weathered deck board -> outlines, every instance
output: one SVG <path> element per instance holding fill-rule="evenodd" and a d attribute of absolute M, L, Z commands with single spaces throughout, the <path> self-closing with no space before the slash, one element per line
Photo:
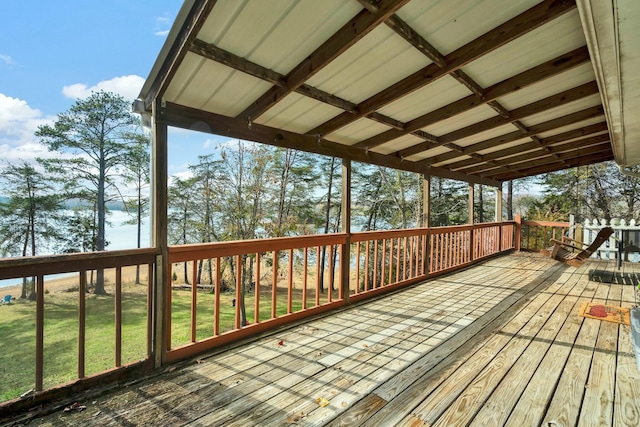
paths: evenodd
<path fill-rule="evenodd" d="M 634 303 L 632 281 L 638 278 L 635 265 L 625 264 L 619 272 L 613 262 L 591 261 L 576 269 L 532 254 L 515 254 L 489 260 L 472 268 L 435 279 L 376 300 L 363 303 L 181 365 L 156 378 L 151 378 L 85 403 L 87 411 L 55 414 L 32 421 L 33 425 L 161 425 L 290 426 L 497 425 L 524 426 L 553 425 L 638 425 L 640 418 L 640 377 L 631 345 L 629 327 L 577 316 L 582 303 L 590 300 L 629 307 Z M 328 406 L 319 406 L 315 398 L 327 398 Z"/>

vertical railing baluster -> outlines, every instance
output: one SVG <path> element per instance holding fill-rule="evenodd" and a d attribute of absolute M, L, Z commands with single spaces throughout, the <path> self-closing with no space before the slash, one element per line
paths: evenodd
<path fill-rule="evenodd" d="M 86 328 L 86 271 L 80 271 L 79 283 L 78 310 L 78 378 L 85 378 L 85 350 Z"/>
<path fill-rule="evenodd" d="M 115 367 L 121 367 L 122 342 L 122 283 L 121 266 L 116 267 L 115 298 Z"/>
<path fill-rule="evenodd" d="M 293 288 L 293 249 L 289 249 L 288 272 L 288 282 L 287 305 L 287 313 L 290 314 L 292 313 Z"/>
<path fill-rule="evenodd" d="M 387 240 L 385 237 L 382 241 L 381 265 L 381 272 L 380 276 L 381 286 L 383 287 L 385 286 L 385 282 L 386 276 L 385 278 L 386 268 L 387 246 Z"/>
<path fill-rule="evenodd" d="M 221 258 L 217 256 L 216 261 L 216 280 L 214 286 L 214 293 L 215 291 L 214 300 L 214 335 L 220 335 L 220 302 L 221 280 Z"/>
<path fill-rule="evenodd" d="M 403 253 L 402 274 L 402 278 L 404 281 L 407 277 L 407 268 L 408 244 L 408 240 L 406 236 L 403 239 Z"/>
<path fill-rule="evenodd" d="M 344 298 L 343 290 L 344 288 L 342 281 L 344 280 L 343 271 L 343 262 L 339 262 L 338 273 L 338 277 L 340 278 L 340 282 L 338 288 L 338 300 L 343 300 Z M 339 245 L 338 248 L 338 254 L 341 261 L 343 260 L 344 255 L 343 250 L 348 246 L 344 245 Z"/>
<path fill-rule="evenodd" d="M 254 323 L 257 324 L 260 322 L 260 284 L 261 262 L 261 254 L 259 251 L 256 255 L 256 273 L 254 291 Z"/>
<path fill-rule="evenodd" d="M 320 304 L 320 294 L 321 284 L 320 282 L 321 278 L 321 260 L 322 254 L 321 250 L 322 250 L 320 246 L 317 246 L 316 269 L 316 282 L 315 301 L 315 305 L 317 308 Z"/>
<path fill-rule="evenodd" d="M 273 251 L 273 255 L 272 292 L 271 318 L 273 319 L 277 317 L 277 292 L 278 270 L 278 250 Z"/>
<path fill-rule="evenodd" d="M 195 343 L 197 339 L 197 281 L 197 264 L 195 260 L 192 263 L 192 270 L 191 279 L 192 283 L 191 292 L 191 308 L 190 319 L 191 325 L 190 329 L 191 333 L 191 342 Z"/>
<path fill-rule="evenodd" d="M 307 307 L 307 297 L 308 275 L 308 248 L 306 245 L 303 250 L 303 278 L 302 301 L 302 308 L 304 311 Z"/>
<path fill-rule="evenodd" d="M 242 274 L 241 255 L 237 255 L 236 260 L 235 295 L 235 304 L 234 323 L 235 329 L 240 329 L 241 325 L 240 311 L 242 294 Z"/>
<path fill-rule="evenodd" d="M 414 277 L 413 267 L 414 265 L 415 247 L 414 240 L 414 236 L 410 236 L 407 241 L 408 241 L 409 247 L 409 266 L 407 278 L 411 278 Z"/>
<path fill-rule="evenodd" d="M 333 256 L 334 248 L 333 244 L 330 244 L 328 254 L 329 259 L 328 263 L 329 269 L 329 273 L 327 289 L 327 301 L 328 303 L 332 302 L 332 295 L 334 279 L 334 269 Z"/>
<path fill-rule="evenodd" d="M 393 253 L 394 255 L 394 240 L 392 236 L 389 240 L 390 240 L 389 257 L 389 263 L 388 282 L 389 284 L 393 283 L 392 276 L 394 268 L 393 269 L 394 264 L 393 262 L 394 258 Z"/>
<path fill-rule="evenodd" d="M 396 275 L 395 279 L 396 283 L 400 281 L 400 263 L 401 245 L 401 241 L 399 237 L 397 239 L 397 249 L 396 258 L 397 256 L 396 263 Z"/>
<path fill-rule="evenodd" d="M 168 279 L 168 284 L 164 285 L 166 286 L 166 329 L 165 333 L 166 341 L 166 349 L 168 352 L 171 348 L 172 334 L 172 264 L 169 262 L 167 275 Z"/>
<path fill-rule="evenodd" d="M 355 274 L 355 287 L 354 294 L 359 294 L 360 292 L 360 252 L 361 242 L 356 242 L 356 248 L 355 263 L 356 267 Z"/>
<path fill-rule="evenodd" d="M 379 245 L 378 240 L 374 240 L 374 251 L 373 268 L 372 285 L 372 289 L 376 289 L 378 286 L 377 282 L 378 280 L 378 259 L 379 259 L 378 255 Z"/>
<path fill-rule="evenodd" d="M 370 255 L 370 240 L 367 240 L 365 246 L 365 251 L 364 272 L 365 275 L 364 280 L 364 290 L 367 291 L 369 290 L 370 277 L 369 273 L 370 269 L 369 265 Z"/>
<path fill-rule="evenodd" d="M 154 264 L 148 264 L 147 291 L 147 356 L 151 356 L 152 352 L 152 306 L 153 302 L 152 295 L 152 286 L 154 278 L 153 273 L 155 270 Z"/>
<path fill-rule="evenodd" d="M 44 275 L 38 275 L 36 279 L 36 356 L 35 379 L 35 391 L 43 391 L 43 380 L 44 372 L 43 368 L 44 352 Z"/>

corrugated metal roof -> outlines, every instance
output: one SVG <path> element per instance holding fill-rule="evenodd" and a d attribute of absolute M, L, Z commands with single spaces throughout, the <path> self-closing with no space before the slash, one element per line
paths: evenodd
<path fill-rule="evenodd" d="M 430 174 L 495 185 L 504 180 L 612 159 L 614 151 L 601 148 L 605 113 L 589 54 L 580 14 L 573 0 L 270 0 L 188 0 L 182 10 L 140 96 L 149 107 L 158 99 L 157 122 L 192 128 L 198 123 L 214 133 Z M 566 151 L 567 143 L 590 146 L 592 140 L 598 146 L 586 155 Z M 535 167 L 527 167 L 527 158 L 535 162 Z"/>

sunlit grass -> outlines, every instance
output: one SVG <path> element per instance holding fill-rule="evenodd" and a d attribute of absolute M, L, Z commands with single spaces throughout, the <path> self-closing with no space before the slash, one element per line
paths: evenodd
<path fill-rule="evenodd" d="M 18 299 L 9 305 L 0 305 L 0 335 L 4 344 L 0 356 L 0 401 L 12 399 L 33 388 L 35 383 L 36 302 Z M 70 292 L 59 292 L 45 295 L 44 340 L 44 389 L 78 379 L 78 291 Z M 115 298 L 112 286 L 107 288 L 108 295 L 100 296 L 86 293 L 86 315 L 85 374 L 90 375 L 115 367 Z M 147 285 L 122 284 L 122 365 L 146 358 L 147 338 Z M 191 291 L 173 290 L 172 295 L 172 348 L 191 343 Z M 197 291 L 196 340 L 201 340 L 213 336 L 215 294 L 209 292 Z M 234 292 L 220 294 L 220 334 L 232 330 L 235 324 Z M 260 322 L 271 318 L 272 296 L 270 287 L 262 287 L 260 302 Z M 277 288 L 277 317 L 287 314 L 287 288 Z M 255 295 L 249 292 L 245 297 L 246 315 L 249 323 L 254 323 Z M 293 289 L 292 313 L 302 309 L 302 290 Z M 315 307 L 315 293 L 310 289 L 307 295 L 307 308 Z M 321 294 L 320 303 L 327 302 L 327 294 Z"/>

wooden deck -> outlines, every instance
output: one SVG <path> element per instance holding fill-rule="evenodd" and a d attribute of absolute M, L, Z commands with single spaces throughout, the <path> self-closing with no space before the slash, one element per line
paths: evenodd
<path fill-rule="evenodd" d="M 290 425 L 371 426 L 414 425 L 443 426 L 473 425 L 482 426 L 607 426 L 640 425 L 640 376 L 631 347 L 629 326 L 578 317 L 579 306 L 587 300 L 630 307 L 634 304 L 633 285 L 638 280 L 633 264 L 625 264 L 619 272 L 613 263 L 591 261 L 576 269 L 532 254 L 514 254 L 496 258 L 464 271 L 437 278 L 397 293 L 335 313 L 225 351 L 174 367 L 162 375 L 123 387 L 119 391 L 78 403 L 88 406 L 83 412 L 59 412 L 31 421 L 30 425 L 165 425 L 286 426 Z"/>

